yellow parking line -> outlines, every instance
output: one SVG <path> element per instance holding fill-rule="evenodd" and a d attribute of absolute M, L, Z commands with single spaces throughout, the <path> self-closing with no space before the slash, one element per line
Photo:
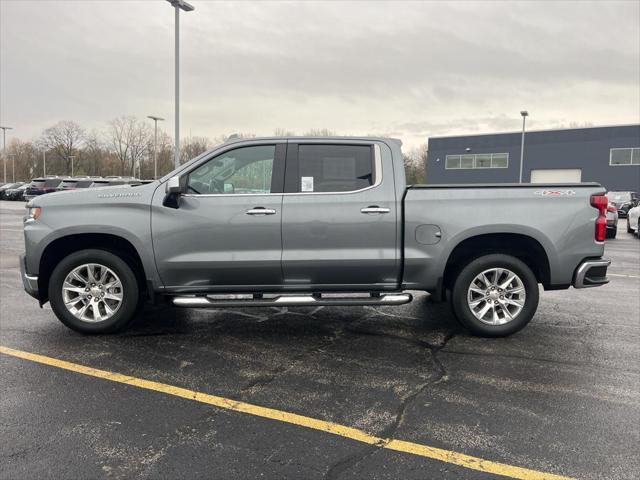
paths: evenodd
<path fill-rule="evenodd" d="M 287 423 L 340 436 L 364 443 L 399 452 L 407 453 L 452 464 L 474 470 L 518 479 L 535 480 L 547 479 L 552 480 L 569 479 L 566 477 L 492 461 L 452 451 L 401 440 L 377 437 L 359 429 L 323 420 L 284 411 L 260 406 L 157 382 L 90 367 L 46 356 L 0 346 L 0 353 L 54 367 L 90 376 L 187 399 L 229 410 Z"/>

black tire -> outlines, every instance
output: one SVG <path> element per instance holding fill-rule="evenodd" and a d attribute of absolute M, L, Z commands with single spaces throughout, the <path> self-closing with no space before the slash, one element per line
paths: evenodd
<path fill-rule="evenodd" d="M 617 227 L 615 228 L 606 230 L 606 238 L 609 239 L 615 239 L 617 234 Z"/>
<path fill-rule="evenodd" d="M 627 233 L 634 233 L 633 229 L 631 227 L 630 221 L 628 217 L 627 218 Z"/>
<path fill-rule="evenodd" d="M 135 274 L 129 265 L 119 256 L 106 250 L 88 249 L 75 252 L 67 256 L 55 267 L 50 278 L 48 292 L 52 309 L 60 321 L 68 327 L 76 331 L 87 334 L 94 334 L 113 333 L 126 327 L 134 317 L 137 311 L 140 299 L 138 282 Z M 81 320 L 73 315 L 65 306 L 62 291 L 62 286 L 66 277 L 75 268 L 86 263 L 97 263 L 111 269 L 119 278 L 122 285 L 122 302 L 116 312 L 106 320 L 93 323 Z"/>
<path fill-rule="evenodd" d="M 500 337 L 510 335 L 524 328 L 533 317 L 536 311 L 539 299 L 539 291 L 537 279 L 529 267 L 522 261 L 512 256 L 501 254 L 490 254 L 475 259 L 462 269 L 455 280 L 451 296 L 452 307 L 456 317 L 462 325 L 475 335 L 486 337 Z M 479 320 L 472 312 L 467 300 L 468 289 L 476 276 L 485 271 L 493 268 L 504 268 L 510 270 L 518 276 L 524 286 L 526 298 L 522 309 L 513 320 L 501 325 L 490 325 Z"/>

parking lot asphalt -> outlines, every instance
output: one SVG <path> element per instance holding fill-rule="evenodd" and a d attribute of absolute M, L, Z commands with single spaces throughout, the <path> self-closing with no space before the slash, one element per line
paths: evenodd
<path fill-rule="evenodd" d="M 431 304 L 423 294 L 404 307 L 363 307 L 194 310 L 148 307 L 124 333 L 106 336 L 83 336 L 65 328 L 47 305 L 42 309 L 22 289 L 16 256 L 23 250 L 22 227 L 23 203 L 0 202 L 0 346 L 231 400 L 229 409 L 177 396 L 170 391 L 156 391 L 0 353 L 0 478 L 174 478 L 178 477 L 241 478 L 378 478 L 382 479 L 493 478 L 493 474 L 464 467 L 456 453 L 542 472 L 580 478 L 638 478 L 640 463 L 640 241 L 626 233 L 621 219 L 617 239 L 607 241 L 606 253 L 612 260 L 610 284 L 596 289 L 542 292 L 537 316 L 522 332 L 504 339 L 474 338 L 458 327 L 446 304 Z M 298 415 L 351 428 L 380 438 L 401 440 L 452 453 L 445 462 L 285 421 L 233 410 L 233 401 L 276 410 L 286 416 Z"/>

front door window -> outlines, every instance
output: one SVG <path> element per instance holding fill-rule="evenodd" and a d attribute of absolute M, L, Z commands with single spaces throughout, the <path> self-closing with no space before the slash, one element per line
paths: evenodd
<path fill-rule="evenodd" d="M 199 195 L 206 194 L 267 194 L 272 192 L 273 165 L 275 154 L 275 145 L 260 145 L 240 148 L 228 151 L 210 160 L 190 173 L 187 184 L 187 193 Z"/>

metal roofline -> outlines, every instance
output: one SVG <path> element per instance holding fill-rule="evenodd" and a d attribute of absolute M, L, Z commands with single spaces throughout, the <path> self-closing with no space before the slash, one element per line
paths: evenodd
<path fill-rule="evenodd" d="M 556 128 L 536 130 L 526 130 L 526 134 L 548 132 L 569 131 L 610 128 L 623 127 L 634 127 L 632 126 L 640 127 L 640 124 L 633 124 L 615 124 L 585 127 L 563 128 Z M 431 136 L 427 139 L 444 139 L 455 138 L 476 137 L 485 136 L 506 135 L 521 134 L 522 130 L 515 130 L 517 131 L 501 132 L 491 132 L 468 134 L 437 136 Z"/>

